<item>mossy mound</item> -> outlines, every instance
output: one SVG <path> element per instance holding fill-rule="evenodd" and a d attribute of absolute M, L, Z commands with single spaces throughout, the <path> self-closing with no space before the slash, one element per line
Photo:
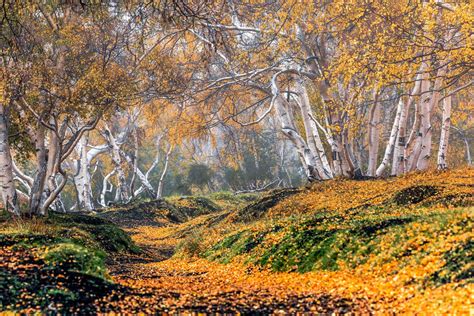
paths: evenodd
<path fill-rule="evenodd" d="M 396 192 L 392 199 L 395 204 L 400 205 L 409 205 L 418 203 L 428 198 L 433 196 L 437 193 L 439 189 L 435 186 L 429 185 L 417 185 L 415 186 L 411 186 Z"/>
<path fill-rule="evenodd" d="M 209 199 L 202 197 L 173 197 L 171 198 L 131 203 L 111 208 L 97 214 L 97 216 L 107 219 L 120 226 L 130 228 L 141 226 L 152 226 L 159 227 L 186 222 L 191 219 L 198 216 L 220 211 L 220 207 Z"/>
<path fill-rule="evenodd" d="M 232 192 L 224 191 L 216 192 L 209 195 L 208 198 L 217 204 L 223 209 L 232 210 L 241 209 L 246 206 L 250 203 L 255 202 L 261 197 L 262 193 L 242 193 L 236 194 Z"/>
<path fill-rule="evenodd" d="M 100 248 L 109 253 L 129 252 L 130 253 L 139 253 L 140 249 L 136 246 L 128 234 L 112 222 L 106 219 L 94 216 L 79 214 L 72 214 L 52 213 L 46 220 L 46 222 L 52 225 L 59 225 L 61 228 L 60 235 L 69 238 L 82 240 L 84 244 Z M 86 233 L 84 237 L 84 232 Z"/>
<path fill-rule="evenodd" d="M 156 226 L 160 227 L 172 223 L 180 223 L 185 219 L 182 213 L 177 210 L 175 206 L 164 200 L 152 200 L 154 201 L 149 201 L 133 203 L 117 206 L 106 210 L 97 214 L 97 216 L 107 219 L 120 226 L 129 228 L 139 226 Z"/>
<path fill-rule="evenodd" d="M 472 254 L 472 245 L 474 225 L 473 201 L 474 169 L 463 169 L 443 173 L 435 172 L 410 174 L 404 177 L 365 182 L 339 179 L 316 184 L 303 190 L 277 191 L 246 207 L 229 214 L 228 220 L 218 224 L 208 236 L 204 229 L 197 238 L 189 238 L 189 247 L 183 243 L 181 247 L 193 255 L 224 263 L 243 262 L 277 271 L 294 271 L 303 272 L 327 270 L 336 271 L 356 271 L 378 277 L 383 271 L 389 279 L 405 270 L 419 271 L 417 279 L 402 281 L 424 287 L 459 284 L 460 286 L 473 281 Z"/>
<path fill-rule="evenodd" d="M 279 190 L 275 190 L 270 192 L 266 195 L 255 202 L 250 204 L 242 209 L 236 212 L 236 214 L 232 217 L 233 221 L 240 222 L 248 222 L 262 218 L 267 213 L 269 209 L 276 205 L 281 201 L 288 197 L 301 192 L 301 189 L 281 189 Z"/>
<path fill-rule="evenodd" d="M 197 196 L 196 197 L 191 196 L 187 197 L 172 198 L 170 199 L 177 208 L 186 216 L 186 221 L 197 216 L 204 215 L 216 212 L 221 211 L 221 207 L 219 206 L 209 198 Z"/>
<path fill-rule="evenodd" d="M 1 247 L 0 278 L 0 311 L 29 311 L 26 313 L 35 313 L 39 312 L 43 314 L 68 313 L 94 313 L 96 309 L 95 301 L 101 297 L 110 296 L 113 292 L 117 292 L 121 288 L 104 277 L 105 266 L 102 260 L 89 250 L 75 246 L 63 244 L 60 248 L 56 248 L 50 253 L 44 248 L 33 249 L 24 247 L 7 248 Z M 86 273 L 80 269 L 87 266 L 92 273 Z"/>
<path fill-rule="evenodd" d="M 0 217 L 0 273 L 0 310 L 38 312 L 48 314 L 53 313 L 95 313 L 95 300 L 112 295 L 121 288 L 110 281 L 107 272 L 105 263 L 108 258 L 133 256 L 141 251 L 124 231 L 111 222 L 104 219 L 89 215 L 52 213 L 47 218 L 13 219 L 7 214 L 3 213 Z"/>

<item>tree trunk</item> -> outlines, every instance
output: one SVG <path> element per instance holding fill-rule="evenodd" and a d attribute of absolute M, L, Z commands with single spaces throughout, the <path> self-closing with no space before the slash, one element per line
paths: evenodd
<path fill-rule="evenodd" d="M 305 171 L 309 181 L 317 180 L 319 176 L 316 171 L 315 163 L 316 159 L 304 140 L 297 132 L 290 115 L 288 107 L 288 103 L 280 93 L 274 97 L 275 107 L 282 126 L 282 131 L 296 147 L 297 151 L 305 169 Z"/>
<path fill-rule="evenodd" d="M 47 189 L 44 194 L 46 198 L 50 196 L 58 187 L 57 178 L 59 165 L 61 160 L 59 149 L 60 151 L 60 146 L 58 138 L 56 133 L 51 131 L 50 134 L 48 148 L 48 156 L 47 173 L 46 177 L 47 181 Z M 65 212 L 65 208 L 61 197 L 59 195 L 52 205 L 53 209 L 58 212 Z M 47 210 L 44 211 L 47 212 Z"/>
<path fill-rule="evenodd" d="M 77 206 L 79 210 L 91 211 L 94 209 L 93 202 L 93 197 L 91 185 L 91 176 L 89 170 L 89 164 L 87 152 L 88 136 L 84 135 L 78 142 L 76 146 L 76 151 L 79 157 L 76 162 L 77 169 L 75 175 L 73 179 L 76 187 L 77 195 Z"/>
<path fill-rule="evenodd" d="M 122 161 L 120 152 L 120 148 L 115 137 L 113 135 L 110 128 L 106 127 L 107 135 L 109 143 L 111 147 L 112 155 L 112 160 L 115 166 L 117 177 L 117 187 L 116 202 L 121 201 L 129 201 L 129 195 L 124 171 L 122 167 Z"/>
<path fill-rule="evenodd" d="M 13 174 L 13 166 L 8 137 L 8 122 L 6 108 L 0 103 L 0 184 L 2 188 L 2 198 L 5 210 L 16 215 L 20 215 L 20 210 L 18 197 L 15 186 Z"/>
<path fill-rule="evenodd" d="M 473 165 L 473 163 L 471 155 L 469 143 L 467 138 L 465 137 L 464 136 L 463 140 L 465 144 L 466 150 L 466 160 L 468 165 L 471 166 Z"/>
<path fill-rule="evenodd" d="M 451 96 L 447 96 L 443 101 L 442 121 L 442 125 L 439 145 L 438 156 L 438 160 L 437 164 L 439 169 L 447 169 L 447 152 L 449 141 L 450 130 L 451 120 L 451 103 L 452 101 Z"/>
<path fill-rule="evenodd" d="M 103 208 L 107 206 L 106 195 L 108 192 L 112 192 L 113 188 L 113 186 L 114 185 L 110 184 L 110 190 L 109 187 L 109 178 L 115 174 L 115 169 L 114 169 L 103 178 L 103 184 L 101 193 L 100 198 L 100 202 Z"/>
<path fill-rule="evenodd" d="M 150 198 L 154 198 L 154 190 L 152 186 L 143 172 L 137 167 L 136 171 L 135 169 L 136 174 L 141 182 L 143 187 L 144 187 Z M 125 159 L 129 164 L 133 166 L 133 159 L 126 154 L 126 153 L 121 150 L 120 149 L 120 153 Z M 142 190 L 137 190 L 138 193 Z"/>
<path fill-rule="evenodd" d="M 414 87 L 407 101 L 404 105 L 401 112 L 398 132 L 394 150 L 392 168 L 391 175 L 399 175 L 405 173 L 406 161 L 406 153 L 405 149 L 406 143 L 406 132 L 408 116 L 408 113 L 411 105 L 414 101 L 414 96 L 418 94 L 420 90 L 421 82 L 421 73 L 415 79 Z M 424 66 L 420 67 L 420 72 L 424 70 Z"/>
<path fill-rule="evenodd" d="M 379 149 L 380 139 L 380 129 L 381 105 L 378 101 L 378 94 L 375 90 L 373 95 L 374 103 L 369 116 L 369 149 L 368 166 L 367 175 L 373 177 L 376 175 L 377 161 Z"/>
<path fill-rule="evenodd" d="M 403 104 L 401 97 L 398 103 L 396 114 L 393 123 L 388 143 L 387 144 L 382 162 L 379 166 L 376 171 L 376 176 L 379 177 L 381 176 L 388 165 L 392 157 L 393 150 L 395 143 L 399 127 L 400 120 Z"/>
<path fill-rule="evenodd" d="M 426 170 L 429 166 L 429 161 L 431 156 L 432 144 L 432 136 L 431 115 L 432 109 L 438 104 L 440 92 L 439 93 L 446 71 L 446 66 L 442 66 L 437 72 L 436 78 L 433 87 L 432 92 L 428 93 L 430 87 L 430 83 L 428 79 L 422 80 L 421 87 L 421 91 L 422 95 L 421 99 L 421 126 L 420 130 L 421 142 L 420 154 L 417 161 L 416 168 L 419 170 Z M 428 76 L 428 74 L 424 74 L 424 76 Z"/>
<path fill-rule="evenodd" d="M 162 198 L 163 191 L 164 185 L 164 179 L 166 175 L 168 170 L 169 160 L 170 155 L 172 151 L 172 147 L 170 144 L 169 146 L 166 154 L 164 166 L 160 177 L 157 190 L 156 197 L 158 199 Z"/>
<path fill-rule="evenodd" d="M 328 95 L 328 85 L 324 82 L 319 83 L 319 91 L 324 104 L 325 105 L 327 133 L 328 141 L 331 147 L 332 154 L 333 176 L 349 176 L 350 167 L 344 152 L 343 141 L 343 128 L 341 121 L 340 113 L 333 99 Z"/>
<path fill-rule="evenodd" d="M 36 167 L 37 169 L 34 177 L 34 181 L 31 190 L 29 205 L 29 211 L 30 215 L 38 214 L 44 215 L 46 214 L 41 214 L 41 208 L 44 197 L 44 192 L 47 173 L 47 153 L 45 143 L 45 131 L 43 126 L 38 122 L 35 138 L 36 162 Z"/>
<path fill-rule="evenodd" d="M 312 151 L 315 158 L 315 164 L 316 170 L 320 179 L 324 180 L 332 178 L 332 172 L 323 147 L 316 122 L 314 122 L 311 107 L 309 101 L 308 95 L 305 87 L 301 82 L 297 82 L 296 86 L 296 90 L 298 94 L 300 102 L 298 104 L 300 108 L 303 120 L 308 148 Z"/>
<path fill-rule="evenodd" d="M 133 142 L 133 146 L 134 150 L 133 157 L 132 174 L 132 178 L 130 182 L 130 192 L 133 197 L 134 195 L 134 190 L 136 177 L 138 166 L 138 155 L 139 149 L 138 138 L 137 127 L 133 125 L 131 134 Z"/>

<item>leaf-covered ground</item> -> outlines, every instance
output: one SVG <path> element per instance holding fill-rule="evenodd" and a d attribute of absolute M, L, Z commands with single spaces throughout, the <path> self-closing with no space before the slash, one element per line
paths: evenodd
<path fill-rule="evenodd" d="M 12 310 L 128 312 L 288 313 L 304 312 L 325 313 L 427 313 L 469 313 L 474 303 L 474 252 L 474 169 L 463 169 L 440 173 L 413 174 L 399 179 L 364 181 L 336 180 L 317 184 L 303 189 L 272 192 L 257 200 L 255 196 L 238 197 L 222 193 L 210 198 L 174 198 L 158 204 L 154 201 L 138 203 L 103 211 L 92 217 L 78 217 L 74 220 L 54 219 L 56 232 L 46 232 L 47 223 L 42 222 L 36 227 L 20 227 L 10 224 L 2 224 L 0 276 L 9 278 L 9 300 L 2 299 L 3 307 Z M 102 218 L 107 218 L 122 226 L 142 250 L 137 249 L 118 228 Z M 109 241 L 110 234 L 120 236 Z"/>

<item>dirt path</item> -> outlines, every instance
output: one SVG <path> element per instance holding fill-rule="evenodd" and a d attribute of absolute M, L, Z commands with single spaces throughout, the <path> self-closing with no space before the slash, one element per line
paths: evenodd
<path fill-rule="evenodd" d="M 134 312 L 200 312 L 226 314 L 242 313 L 247 314 L 296 313 L 300 312 L 313 313 L 370 313 L 370 308 L 364 300 L 347 299 L 334 294 L 321 292 L 313 286 L 311 279 L 297 273 L 273 273 L 252 269 L 247 266 L 235 264 L 224 265 L 202 260 L 190 260 L 171 258 L 175 244 L 171 240 L 171 232 L 177 230 L 181 227 L 144 227 L 130 231 L 136 242 L 147 250 L 149 257 L 126 260 L 111 266 L 111 274 L 116 282 L 126 287 L 128 291 L 126 295 L 107 304 L 106 310 Z"/>

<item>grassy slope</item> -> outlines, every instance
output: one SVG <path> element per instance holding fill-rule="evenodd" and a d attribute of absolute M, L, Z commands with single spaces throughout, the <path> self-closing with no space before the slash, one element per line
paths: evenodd
<path fill-rule="evenodd" d="M 372 297 L 383 295 L 385 301 L 392 301 L 391 305 L 406 310 L 430 308 L 447 309 L 467 305 L 472 294 L 474 270 L 473 260 L 474 242 L 474 168 L 438 173 L 413 174 L 396 179 L 364 181 L 336 180 L 318 184 L 299 192 L 289 192 L 288 196 L 280 198 L 281 192 L 276 193 L 279 201 L 269 204 L 271 195 L 254 204 L 230 214 L 222 221 L 204 230 L 197 228 L 194 233 L 195 238 L 189 238 L 180 245 L 181 255 L 196 256 L 224 263 L 232 262 L 250 264 L 277 271 L 292 271 L 320 273 L 318 277 L 322 278 L 330 274 L 333 287 L 343 291 L 368 290 L 367 281 L 372 283 Z M 348 275 L 354 276 L 351 282 L 345 281 Z"/>
<path fill-rule="evenodd" d="M 156 253 L 163 252 L 163 260 L 178 249 L 174 259 L 169 261 L 170 269 L 180 266 L 191 273 L 206 260 L 233 264 L 228 268 L 223 268 L 223 281 L 229 271 L 238 271 L 243 264 L 263 270 L 266 277 L 256 283 L 287 283 L 290 288 L 299 284 L 333 295 L 369 301 L 373 310 L 410 312 L 432 310 L 448 312 L 466 309 L 473 294 L 473 261 L 474 169 L 464 169 L 441 173 L 412 174 L 398 179 L 366 181 L 335 180 L 316 184 L 309 188 L 271 192 L 254 203 L 256 195 L 235 196 L 227 193 L 218 193 L 208 197 L 175 197 L 162 201 L 139 202 L 106 210 L 93 216 L 55 214 L 50 219 L 16 222 L 0 219 L 0 271 L 1 309 L 24 310 L 30 306 L 37 310 L 66 307 L 70 310 L 94 311 L 95 301 L 101 297 L 121 302 L 119 286 L 110 282 L 104 265 L 106 258 L 139 251 L 127 235 L 107 220 L 114 221 L 132 233 L 135 241 Z M 272 274 L 265 271 L 297 271 L 305 274 Z M 194 264 L 178 258 L 202 257 Z"/>
<path fill-rule="evenodd" d="M 125 232 L 110 222 L 96 217 L 81 215 L 51 214 L 48 218 L 22 219 L 11 219 L 8 214 L 2 213 L 0 219 L 0 310 L 45 311 L 52 311 L 57 308 L 72 311 L 77 310 L 88 311 L 94 311 L 94 301 L 102 296 L 109 294 L 118 288 L 110 281 L 105 264 L 106 260 L 116 256 L 122 256 L 126 254 L 138 254 L 140 250 Z"/>

